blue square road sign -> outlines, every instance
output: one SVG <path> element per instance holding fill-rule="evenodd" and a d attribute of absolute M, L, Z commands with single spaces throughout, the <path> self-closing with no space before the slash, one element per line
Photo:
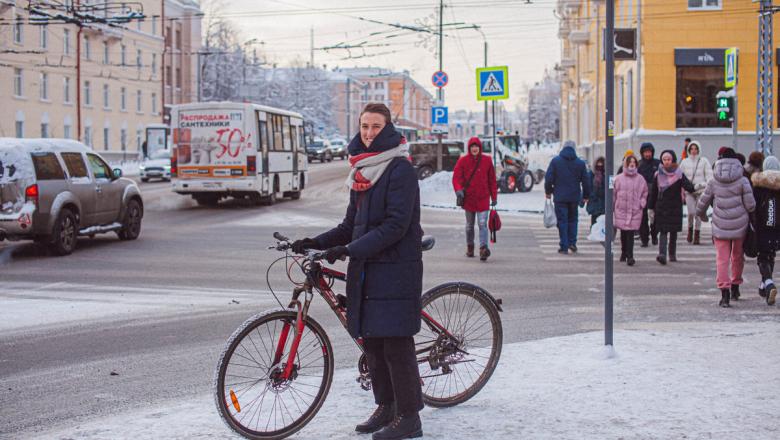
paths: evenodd
<path fill-rule="evenodd" d="M 432 124 L 448 124 L 448 107 L 441 106 L 439 107 L 431 107 L 431 118 Z"/>

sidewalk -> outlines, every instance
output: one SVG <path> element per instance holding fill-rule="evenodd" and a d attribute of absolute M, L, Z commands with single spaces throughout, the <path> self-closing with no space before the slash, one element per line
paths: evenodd
<path fill-rule="evenodd" d="M 603 348 L 603 333 L 597 332 L 505 345 L 498 368 L 488 384 L 475 398 L 459 406 L 447 409 L 426 408 L 422 414 L 426 439 L 668 439 L 672 438 L 715 439 L 780 439 L 780 428 L 776 421 L 780 391 L 776 373 L 780 360 L 777 337 L 780 332 L 780 322 L 740 324 L 712 322 L 707 323 L 655 323 L 615 332 L 616 356 L 608 359 Z M 220 420 L 210 395 L 206 394 L 91 421 L 58 431 L 39 434 L 41 439 L 237 439 Z M 359 389 L 355 381 L 356 372 L 352 368 L 337 371 L 328 399 L 314 420 L 293 438 L 306 439 L 370 439 L 351 431 L 373 408 L 372 395 Z"/>

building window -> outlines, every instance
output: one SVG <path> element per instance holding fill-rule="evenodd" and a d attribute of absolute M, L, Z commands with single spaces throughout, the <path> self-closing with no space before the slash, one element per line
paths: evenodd
<path fill-rule="evenodd" d="M 153 17 L 152 18 L 152 34 L 155 35 L 157 34 L 157 17 L 155 16 Z"/>
<path fill-rule="evenodd" d="M 63 54 L 66 56 L 70 56 L 71 48 L 71 37 L 70 30 L 68 29 L 64 29 L 63 34 Z"/>
<path fill-rule="evenodd" d="M 104 150 L 108 150 L 109 148 L 109 144 L 110 130 L 108 127 L 104 127 L 103 132 L 103 136 L 104 140 L 103 144 Z"/>
<path fill-rule="evenodd" d="M 156 93 L 152 93 L 151 96 L 151 110 L 152 114 L 157 114 L 157 97 Z"/>
<path fill-rule="evenodd" d="M 71 103 L 71 91 L 70 93 L 71 85 L 71 81 L 70 77 L 64 77 L 63 80 L 63 98 L 64 96 L 63 102 L 66 103 Z"/>
<path fill-rule="evenodd" d="M 70 139 L 71 137 L 71 132 L 72 128 L 70 124 L 66 123 L 63 127 L 63 137 L 67 139 Z"/>
<path fill-rule="evenodd" d="M 688 10 L 718 10 L 722 9 L 722 4 L 721 0 L 688 0 Z"/>
<path fill-rule="evenodd" d="M 93 136 L 92 127 L 90 126 L 86 126 L 84 130 L 84 144 L 90 147 L 91 148 L 93 144 Z"/>
<path fill-rule="evenodd" d="M 88 36 L 84 36 L 84 55 L 85 59 L 89 60 L 93 59 L 91 57 L 91 44 L 90 40 Z"/>
<path fill-rule="evenodd" d="M 121 149 L 122 151 L 126 151 L 127 143 L 127 130 L 123 127 L 120 131 L 120 143 Z"/>
<path fill-rule="evenodd" d="M 121 86 L 120 91 L 120 108 L 122 111 L 126 111 L 126 88 Z"/>
<path fill-rule="evenodd" d="M 176 49 L 181 50 L 182 48 L 182 33 L 180 27 L 181 26 L 177 26 L 176 33 Z"/>
<path fill-rule="evenodd" d="M 110 64 L 109 43 L 106 41 L 104 42 L 103 43 L 103 64 L 108 65 L 106 64 Z"/>
<path fill-rule="evenodd" d="M 155 75 L 156 77 L 157 65 L 157 54 L 152 54 L 152 58 L 151 67 L 152 75 Z"/>
<path fill-rule="evenodd" d="M 103 107 L 106 109 L 110 108 L 110 96 L 109 85 L 104 83 L 103 88 Z"/>
<path fill-rule="evenodd" d="M 14 96 L 19 97 L 23 97 L 23 73 L 22 69 L 14 68 Z"/>
<path fill-rule="evenodd" d="M 170 66 L 166 66 L 165 71 L 166 69 L 166 76 L 165 81 L 166 79 L 166 85 L 170 87 L 172 84 L 172 71 Z"/>
<path fill-rule="evenodd" d="M 46 138 L 50 137 L 49 128 L 49 123 L 47 123 L 43 122 L 42 124 L 41 122 L 41 138 Z"/>
<path fill-rule="evenodd" d="M 39 28 L 39 40 L 40 46 L 43 50 L 48 48 L 48 26 L 46 25 L 40 25 Z"/>
<path fill-rule="evenodd" d="M 633 95 L 633 71 L 629 70 L 627 74 L 627 99 L 628 101 L 626 106 L 628 127 L 630 129 L 634 128 L 633 112 L 634 108 Z"/>
<path fill-rule="evenodd" d="M 136 111 L 140 113 L 141 111 L 142 113 L 142 91 L 140 90 L 137 91 L 136 100 Z"/>
<path fill-rule="evenodd" d="M 120 62 L 122 66 L 125 66 L 126 64 L 126 47 L 123 43 L 120 47 Z"/>
<path fill-rule="evenodd" d="M 18 119 L 15 123 L 15 132 L 17 138 L 23 138 L 24 136 L 24 121 L 19 121 Z"/>
<path fill-rule="evenodd" d="M 142 51 L 139 49 L 137 49 L 136 54 L 136 65 L 139 70 L 140 70 L 143 65 L 142 62 Z"/>
<path fill-rule="evenodd" d="M 142 19 L 137 19 L 136 22 L 136 27 L 138 31 L 141 31 L 142 29 Z"/>
<path fill-rule="evenodd" d="M 42 72 L 40 75 L 40 99 L 43 100 L 47 100 L 49 99 L 48 88 L 48 73 Z"/>
<path fill-rule="evenodd" d="M 90 81 L 85 81 L 84 84 L 84 104 L 88 106 L 92 104 L 91 97 L 91 85 Z"/>
<path fill-rule="evenodd" d="M 375 89 L 377 90 L 384 89 L 384 83 L 382 82 L 378 82 L 376 83 L 375 84 Z"/>
<path fill-rule="evenodd" d="M 137 129 L 136 132 L 136 151 L 141 151 L 142 145 L 142 129 Z"/>
<path fill-rule="evenodd" d="M 23 18 L 20 14 L 16 16 L 16 21 L 13 28 L 13 39 L 14 43 L 19 44 L 23 44 Z"/>
<path fill-rule="evenodd" d="M 177 67 L 176 70 L 176 86 L 177 88 L 181 88 L 182 86 L 182 77 L 181 68 Z"/>
<path fill-rule="evenodd" d="M 718 121 L 716 109 L 715 95 L 723 86 L 724 66 L 677 66 L 676 81 L 676 127 L 685 128 L 730 127 L 730 121 Z"/>

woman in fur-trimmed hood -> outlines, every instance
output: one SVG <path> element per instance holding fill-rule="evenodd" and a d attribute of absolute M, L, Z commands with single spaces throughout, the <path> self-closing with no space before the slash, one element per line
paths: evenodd
<path fill-rule="evenodd" d="M 687 238 L 687 242 L 696 245 L 700 244 L 701 219 L 696 214 L 696 205 L 707 184 L 712 178 L 713 174 L 711 165 L 707 158 L 701 155 L 701 148 L 698 141 L 694 140 L 689 142 L 686 148 L 687 157 L 683 159 L 680 164 L 680 168 L 685 176 L 689 179 L 694 186 L 696 192 L 684 194 L 687 207 L 688 227 Z"/>
<path fill-rule="evenodd" d="M 757 235 L 758 254 L 757 263 L 762 278 L 759 288 L 759 295 L 766 298 L 767 304 L 771 305 L 776 302 L 777 290 L 772 278 L 776 252 L 780 247 L 780 206 L 780 162 L 775 156 L 768 156 L 763 163 L 763 171 L 752 174 L 753 191 L 756 202 L 756 208 L 754 222 Z"/>

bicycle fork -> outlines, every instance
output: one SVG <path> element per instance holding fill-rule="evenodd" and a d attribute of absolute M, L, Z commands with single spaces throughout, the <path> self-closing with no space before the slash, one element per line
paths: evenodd
<path fill-rule="evenodd" d="M 292 378 L 294 370 L 294 363 L 303 333 L 305 326 L 305 320 L 308 314 L 309 306 L 313 296 L 311 289 L 304 286 L 294 289 L 293 296 L 288 308 L 296 307 L 297 311 L 295 322 L 293 323 L 286 322 L 283 326 L 273 360 L 272 365 L 279 365 L 284 355 L 284 351 L 291 329 L 294 332 L 287 360 L 279 379 L 286 381 Z M 298 299 L 301 293 L 305 293 L 305 299 L 302 304 Z"/>

